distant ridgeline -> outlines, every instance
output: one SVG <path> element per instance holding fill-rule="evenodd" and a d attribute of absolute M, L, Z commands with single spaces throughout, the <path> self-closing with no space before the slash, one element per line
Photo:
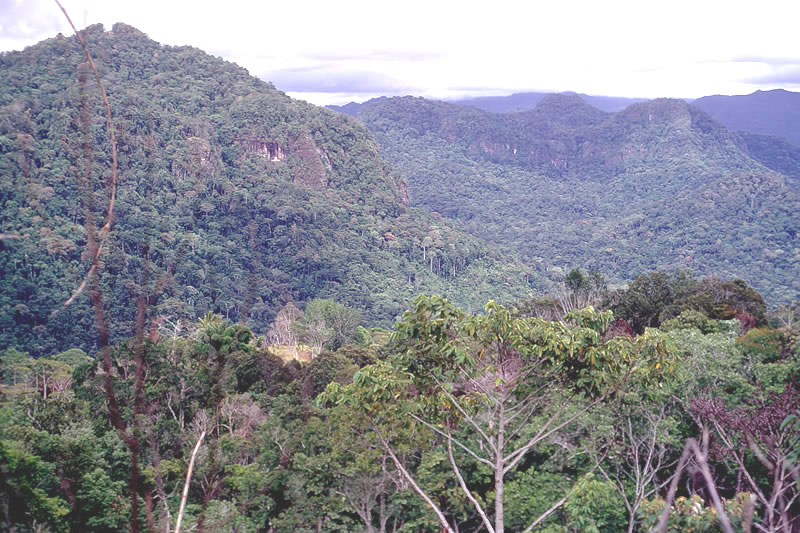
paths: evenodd
<path fill-rule="evenodd" d="M 702 97 L 692 102 L 732 130 L 741 130 L 759 134 L 781 137 L 800 149 L 800 93 L 777 89 L 766 91 L 757 91 L 748 95 L 725 96 L 719 95 Z"/>
<path fill-rule="evenodd" d="M 408 180 L 411 205 L 426 207 L 455 220 L 472 235 L 518 250 L 534 273 L 551 272 L 567 265 L 581 265 L 607 274 L 612 282 L 623 282 L 645 271 L 690 268 L 699 274 L 744 278 L 774 304 L 800 300 L 800 151 L 785 141 L 767 136 L 731 132 L 703 111 L 680 100 L 661 99 L 634 104 L 613 114 L 593 108 L 577 95 L 560 94 L 543 97 L 533 110 L 499 114 L 454 104 L 409 97 L 374 100 L 359 106 L 358 117 L 376 134 L 384 155 Z"/>
<path fill-rule="evenodd" d="M 196 319 L 211 311 L 248 325 L 260 335 L 287 301 L 301 303 L 315 297 L 331 298 L 362 311 L 366 323 L 388 325 L 421 291 L 445 293 L 463 305 L 476 308 L 490 298 L 508 300 L 524 297 L 538 281 L 519 264 L 503 262 L 477 239 L 423 209 L 408 208 L 406 182 L 379 157 L 376 141 L 361 123 L 333 112 L 294 100 L 239 67 L 190 47 L 161 46 L 130 26 L 118 24 L 108 33 L 99 25 L 86 28 L 85 35 L 108 93 L 117 131 L 119 154 L 119 178 L 113 228 L 101 259 L 100 284 L 114 340 L 133 334 L 136 297 L 145 292 L 151 319 Z M 0 55 L 0 280 L 0 350 L 13 345 L 37 355 L 54 353 L 69 347 L 96 348 L 97 331 L 86 291 L 68 308 L 51 316 L 80 285 L 88 270 L 87 221 L 100 228 L 105 222 L 111 157 L 104 107 L 77 39 L 60 36 L 20 51 Z"/>

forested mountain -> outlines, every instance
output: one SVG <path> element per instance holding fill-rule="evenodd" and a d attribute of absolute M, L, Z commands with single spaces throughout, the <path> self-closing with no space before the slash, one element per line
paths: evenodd
<path fill-rule="evenodd" d="M 359 111 L 363 105 L 368 104 L 373 102 L 387 99 L 387 97 L 377 97 L 379 98 L 371 99 L 363 103 L 353 102 L 349 102 L 348 104 L 340 105 L 331 105 L 325 106 L 334 111 L 348 115 L 353 117 L 357 117 Z"/>
<path fill-rule="evenodd" d="M 800 93 L 793 92 L 780 89 L 765 91 L 757 91 L 751 94 L 730 96 L 718 95 L 702 97 L 692 102 L 732 130 L 742 130 L 750 132 L 780 137 L 800 148 Z"/>
<path fill-rule="evenodd" d="M 526 256 L 532 269 L 545 273 L 560 272 L 570 266 L 586 266 L 605 273 L 619 283 L 647 270 L 689 267 L 701 273 L 746 279 L 772 301 L 787 302 L 798 299 L 800 284 L 797 279 L 800 196 L 796 181 L 760 164 L 749 152 L 758 152 L 763 159 L 767 149 L 748 149 L 747 142 L 699 109 L 679 100 L 662 99 L 635 104 L 618 113 L 606 113 L 588 105 L 578 95 L 549 95 L 530 111 L 498 115 L 469 107 L 411 97 L 378 100 L 362 107 L 358 115 L 376 135 L 388 160 L 409 179 L 410 204 L 424 206 L 460 221 L 464 229 L 484 239 L 514 247 Z"/>
<path fill-rule="evenodd" d="M 748 154 L 763 165 L 784 175 L 794 182 L 796 186 L 800 186 L 800 147 L 790 143 L 779 137 L 765 135 L 739 130 L 738 135 L 742 138 Z"/>
<path fill-rule="evenodd" d="M 544 98 L 551 93 L 531 92 L 517 93 L 506 96 L 488 96 L 451 100 L 452 103 L 474 107 L 490 112 L 501 113 L 512 111 L 522 111 L 534 108 Z M 601 110 L 610 112 L 622 110 L 629 105 L 644 101 L 644 99 L 607 96 L 599 96 L 566 92 L 565 95 L 576 94 L 583 100 L 590 105 Z"/>
<path fill-rule="evenodd" d="M 145 290 L 148 302 L 164 319 L 193 319 L 214 311 L 234 321 L 242 320 L 261 334 L 284 303 L 326 296 L 360 310 L 370 323 L 388 325 L 406 306 L 411 297 L 424 290 L 447 293 L 465 305 L 477 307 L 489 297 L 512 299 L 525 295 L 530 280 L 520 267 L 499 267 L 486 246 L 439 217 L 407 205 L 406 182 L 381 159 L 371 134 L 356 120 L 290 98 L 237 66 L 193 48 L 161 46 L 133 28 L 119 23 L 108 33 L 99 24 L 84 31 L 109 96 L 117 131 L 119 170 L 113 225 L 101 259 L 101 289 L 109 307 L 114 339 L 132 334 L 135 296 Z M 22 51 L 0 54 L 0 211 L 3 238 L 0 242 L 0 346 L 18 346 L 39 356 L 77 345 L 91 351 L 97 337 L 86 293 L 65 309 L 53 314 L 81 284 L 88 269 L 87 239 L 106 222 L 111 158 L 103 103 L 77 39 L 58 36 Z"/>
<path fill-rule="evenodd" d="M 800 521 L 800 304 L 775 306 L 799 296 L 797 151 L 769 136 L 733 134 L 699 109 L 673 99 L 639 103 L 617 113 L 603 112 L 575 95 L 546 95 L 533 110 L 504 114 L 416 98 L 382 99 L 361 107 L 358 115 L 377 135 L 352 118 L 291 99 L 242 69 L 192 48 L 163 46 L 121 23 L 108 32 L 95 25 L 84 31 L 111 102 L 119 152 L 111 151 L 104 106 L 76 38 L 58 37 L 0 59 L 0 531 L 102 533 L 157 531 L 300 533 L 566 532 L 751 531 L 797 533 Z M 629 284 L 607 287 L 603 272 Z M 549 295 L 529 294 L 556 281 Z M 382 327 L 402 311 L 391 333 Z M 510 248 L 527 261 L 508 260 Z M 450 293 L 460 306 L 435 293 Z"/>
<path fill-rule="evenodd" d="M 552 93 L 526 92 L 524 93 L 516 93 L 506 96 L 486 96 L 452 100 L 448 102 L 455 104 L 468 106 L 494 113 L 503 113 L 517 111 L 525 111 L 535 108 L 540 101 Z M 619 111 L 632 104 L 644 101 L 645 99 L 602 96 L 595 96 L 570 92 L 565 92 L 564 95 L 578 95 L 583 101 L 596 108 L 607 112 Z M 369 105 L 388 98 L 384 96 L 361 103 L 351 102 L 344 105 L 332 105 L 326 106 L 335 111 L 353 116 L 357 116 L 361 106 Z"/>

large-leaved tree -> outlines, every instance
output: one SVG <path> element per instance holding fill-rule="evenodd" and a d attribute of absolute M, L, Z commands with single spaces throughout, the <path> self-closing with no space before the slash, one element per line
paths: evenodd
<path fill-rule="evenodd" d="M 470 315 L 450 304 L 446 299 L 422 295 L 398 323 L 394 335 L 395 356 L 355 373 L 352 385 L 330 384 L 319 400 L 354 406 L 369 422 L 396 468 L 436 515 L 442 528 L 452 533 L 455 529 L 433 495 L 427 493 L 399 452 L 404 445 L 401 428 L 416 424 L 437 435 L 444 447 L 456 482 L 489 533 L 505 532 L 504 492 L 506 479 L 522 466 L 527 454 L 549 442 L 577 441 L 578 424 L 591 410 L 636 379 L 652 383 L 671 370 L 674 355 L 659 332 L 650 331 L 636 338 L 603 336 L 613 320 L 612 312 L 599 313 L 590 308 L 569 313 L 563 322 L 553 322 L 537 318 L 518 319 L 506 307 L 490 302 L 484 315 Z M 566 501 L 566 496 L 538 517 L 530 517 L 528 532 Z M 478 476 L 470 476 L 468 471 L 488 472 L 492 482 L 481 483 Z"/>

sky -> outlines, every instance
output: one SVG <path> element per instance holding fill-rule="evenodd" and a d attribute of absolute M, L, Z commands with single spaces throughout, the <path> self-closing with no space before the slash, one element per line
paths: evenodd
<path fill-rule="evenodd" d="M 280 2 L 227 0 L 223 2 L 171 0 L 62 0 L 77 27 L 100 22 L 108 29 L 116 22 L 128 23 L 163 44 L 190 45 L 238 64 L 292 96 L 322 105 L 361 101 L 380 95 L 412 95 L 449 99 L 530 91 L 545 92 L 573 91 L 587 94 L 646 98 L 665 97 L 692 98 L 715 94 L 742 94 L 778 88 L 800 91 L 800 38 L 797 31 L 800 3 L 794 0 L 671 0 L 667 1 L 637 0 L 493 0 L 480 2 L 440 0 L 284 0 Z M 60 33 L 72 34 L 55 0 L 0 0 L 0 51 L 19 50 Z"/>

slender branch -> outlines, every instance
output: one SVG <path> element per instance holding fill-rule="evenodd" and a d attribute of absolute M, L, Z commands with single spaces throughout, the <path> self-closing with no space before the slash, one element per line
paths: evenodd
<path fill-rule="evenodd" d="M 527 533 L 531 532 L 534 528 L 548 517 L 564 504 L 567 500 L 569 496 L 565 496 L 531 523 L 522 533 Z"/>
<path fill-rule="evenodd" d="M 620 381 L 612 388 L 600 396 L 595 400 L 572 416 L 560 424 L 546 431 L 549 425 L 564 411 L 569 402 L 565 402 L 532 439 L 525 445 L 519 448 L 503 459 L 504 464 L 511 459 L 511 463 L 504 468 L 503 473 L 504 474 L 513 469 L 516 465 L 532 447 L 542 440 L 571 423 L 595 406 L 618 391 L 631 375 L 633 367 L 630 367 Z"/>
<path fill-rule="evenodd" d="M 568 492 L 564 497 L 555 504 L 536 519 L 522 532 L 527 533 L 529 532 L 548 517 L 565 503 L 569 496 Z M 610 450 L 610 448 L 600 457 L 595 459 L 595 465 L 584 475 L 587 476 L 591 475 L 594 471 L 600 468 L 600 464 L 605 460 Z"/>
<path fill-rule="evenodd" d="M 600 467 L 599 469 L 601 473 L 605 478 L 608 482 L 614 484 L 621 496 L 628 512 L 631 514 L 633 513 L 633 509 L 625 490 L 625 485 L 620 479 L 618 474 L 614 473 L 613 479 L 604 468 Z"/>
<path fill-rule="evenodd" d="M 446 433 L 437 428 L 428 422 L 417 416 L 412 414 L 411 417 L 412 418 L 448 440 L 455 442 L 458 446 L 471 455 L 475 459 L 491 467 L 495 466 L 490 461 L 479 456 L 465 445 L 451 435 L 449 431 Z"/>
<path fill-rule="evenodd" d="M 98 268 L 99 258 L 106 244 L 108 235 L 111 229 L 116 192 L 118 161 L 116 139 L 111 110 L 105 89 L 90 53 L 86 42 L 73 23 L 66 10 L 58 0 L 54 0 L 66 18 L 73 30 L 82 47 L 88 62 L 94 73 L 106 109 L 112 154 L 111 179 L 109 185 L 109 201 L 107 209 L 106 222 L 98 235 L 99 244 L 92 252 L 91 266 L 82 283 L 64 303 L 61 307 L 54 310 L 50 315 L 54 315 L 67 307 L 84 291 L 92 276 Z"/>
<path fill-rule="evenodd" d="M 701 451 L 694 442 L 690 442 L 694 449 L 696 459 L 706 482 L 707 487 L 715 507 L 717 511 L 718 519 L 725 533 L 733 533 L 733 529 L 722 504 L 709 468 L 708 466 L 706 453 Z"/>
<path fill-rule="evenodd" d="M 512 461 L 504 467 L 503 474 L 513 469 L 529 450 L 539 442 L 566 426 L 587 412 L 596 405 L 603 401 L 612 392 L 616 390 L 616 388 L 600 397 L 561 423 L 547 430 L 548 427 L 561 413 L 566 408 L 567 402 L 548 420 L 543 428 L 525 445 L 519 448 L 503 459 L 504 463 Z"/>
<path fill-rule="evenodd" d="M 529 413 L 528 406 L 533 403 L 538 403 L 542 398 L 542 392 L 551 386 L 551 383 L 547 383 L 542 385 L 527 396 L 522 400 L 514 405 L 509 407 L 507 411 L 514 413 L 509 416 L 507 420 L 509 423 L 522 413 Z"/>
<path fill-rule="evenodd" d="M 735 451 L 731 454 L 736 464 L 740 467 L 740 471 L 747 481 L 754 494 L 756 494 L 759 500 L 760 501 L 765 504 L 769 504 L 769 500 L 762 491 L 745 466 L 741 453 Z M 716 436 L 721 440 L 726 447 L 732 450 L 736 449 L 730 437 L 721 425 L 715 420 L 713 422 Z"/>
<path fill-rule="evenodd" d="M 503 463 L 510 461 L 515 465 L 517 460 L 521 459 L 529 449 L 548 435 L 552 433 L 547 430 L 550 426 L 561 414 L 568 407 L 568 402 L 564 402 L 557 410 L 544 424 L 534 436 L 524 445 L 518 448 L 503 459 Z M 557 430 L 573 420 L 571 417 L 567 422 L 555 428 Z M 575 418 L 582 413 L 575 414 Z M 510 470 L 510 466 L 506 471 Z"/>
<path fill-rule="evenodd" d="M 489 398 L 495 403 L 497 403 L 496 398 L 492 394 L 492 389 L 488 387 L 483 383 L 479 380 L 472 378 L 465 370 L 461 369 L 460 370 L 461 375 L 474 387 L 484 394 Z"/>
<path fill-rule="evenodd" d="M 455 533 L 443 513 L 439 508 L 416 482 L 411 474 L 406 470 L 397 456 L 374 422 L 371 419 L 370 422 L 384 448 L 400 472 L 411 485 L 414 490 L 434 512 L 439 520 L 441 527 L 448 533 Z"/>
<path fill-rule="evenodd" d="M 677 489 L 677 485 L 684 469 L 685 468 L 692 453 L 690 443 L 694 442 L 693 438 L 685 446 L 678 462 L 678 466 L 675 473 L 672 478 L 668 491 L 661 517 L 658 523 L 651 533 L 659 532 L 660 533 L 666 533 L 666 529 L 670 511 L 674 500 Z"/>
<path fill-rule="evenodd" d="M 708 466 L 705 453 L 699 448 L 695 439 L 689 439 L 686 444 L 680 459 L 678 468 L 672 479 L 660 520 L 656 527 L 651 531 L 654 533 L 666 533 L 669 515 L 675 495 L 679 479 L 688 462 L 690 456 L 694 456 L 703 475 L 710 495 L 717 512 L 717 516 L 724 533 L 733 533 L 732 527 L 722 504 Z M 707 442 L 708 434 L 707 430 L 704 430 L 704 442 Z"/>
<path fill-rule="evenodd" d="M 183 490 L 178 514 L 176 520 L 176 525 L 174 533 L 180 533 L 181 523 L 186 503 L 188 496 L 188 492 L 192 473 L 196 457 L 202 442 L 207 432 L 203 430 L 192 452 L 187 472 L 186 479 Z"/>
<path fill-rule="evenodd" d="M 772 470 L 776 468 L 769 460 L 760 449 L 757 444 L 753 439 L 749 432 L 745 436 L 748 446 L 756 457 L 762 464 L 768 470 Z"/>
<path fill-rule="evenodd" d="M 525 416 L 523 420 L 516 425 L 516 427 L 507 438 L 508 442 L 521 432 L 527 425 L 528 421 L 532 418 L 536 411 L 535 405 L 530 405 Z M 518 411 L 506 420 L 509 425 L 513 419 L 523 411 Z M 531 403 L 539 403 L 537 402 L 528 402 Z"/>
<path fill-rule="evenodd" d="M 497 451 L 493 442 L 473 419 L 469 415 L 462 407 L 456 398 L 452 396 L 443 384 L 434 376 L 433 378 L 437 383 L 442 391 L 446 394 L 448 398 L 465 418 L 476 430 L 487 443 L 493 451 Z"/>
<path fill-rule="evenodd" d="M 452 468 L 465 495 L 473 504 L 477 512 L 480 516 L 486 528 L 489 533 L 494 533 L 494 529 L 484 510 L 482 508 L 480 504 L 470 491 L 465 482 L 455 461 L 453 454 L 452 439 L 448 437 L 448 452 L 449 458 Z"/>

